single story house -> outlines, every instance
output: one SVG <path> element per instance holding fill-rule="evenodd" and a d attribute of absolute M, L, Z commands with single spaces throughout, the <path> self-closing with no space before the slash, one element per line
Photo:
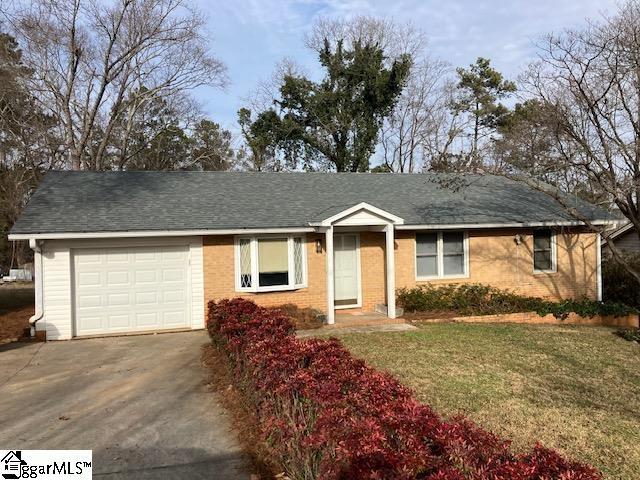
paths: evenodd
<path fill-rule="evenodd" d="M 303 173 L 180 172 L 49 172 L 10 232 L 10 240 L 28 240 L 35 252 L 36 312 L 31 321 L 52 340 L 114 333 L 204 328 L 206 301 L 242 295 L 266 306 L 290 303 L 325 311 L 328 324 L 334 322 L 335 310 L 369 311 L 382 304 L 389 317 L 396 316 L 395 293 L 398 288 L 430 283 L 479 282 L 529 295 L 558 299 L 572 297 L 601 298 L 600 236 L 584 227 L 548 196 L 504 177 L 485 175 Z M 609 214 L 577 199 L 570 201 L 596 225 L 613 221 Z"/>

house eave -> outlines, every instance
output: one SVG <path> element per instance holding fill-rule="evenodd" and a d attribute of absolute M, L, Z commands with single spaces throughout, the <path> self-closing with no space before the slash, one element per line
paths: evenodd
<path fill-rule="evenodd" d="M 7 238 L 12 241 L 27 240 L 88 239 L 115 238 L 168 237 L 197 236 L 236 235 L 251 234 L 278 234 L 322 232 L 328 225 L 324 222 L 309 223 L 308 227 L 243 228 L 227 229 L 175 230 L 127 231 L 81 232 L 61 232 L 49 233 L 45 232 L 23 233 L 10 233 Z M 457 230 L 507 228 L 567 227 L 574 226 L 584 226 L 584 222 L 576 221 L 551 221 L 549 222 L 520 222 L 498 223 L 471 223 L 449 224 L 414 224 L 394 223 L 396 230 Z M 597 226 L 616 225 L 621 222 L 617 220 L 596 220 L 590 223 Z"/>
<path fill-rule="evenodd" d="M 261 234 L 300 233 L 314 232 L 317 229 L 310 227 L 286 227 L 284 228 L 262 228 L 228 229 L 178 230 L 129 231 L 82 232 L 42 233 L 23 233 L 9 234 L 8 239 L 12 241 L 33 239 L 38 240 L 81 239 L 124 238 L 159 237 L 205 236 L 224 235 Z"/>
<path fill-rule="evenodd" d="M 578 221 L 547 221 L 545 222 L 516 222 L 494 223 L 470 223 L 448 224 L 405 224 L 396 226 L 396 230 L 429 230 L 484 229 L 507 228 L 527 228 L 550 227 L 560 227 L 585 226 L 584 222 Z M 619 222 L 616 220 L 596 220 L 591 222 L 595 226 L 615 225 Z"/>

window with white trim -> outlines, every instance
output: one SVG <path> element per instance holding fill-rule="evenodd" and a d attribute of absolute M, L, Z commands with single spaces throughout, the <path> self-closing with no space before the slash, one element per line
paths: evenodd
<path fill-rule="evenodd" d="M 306 270 L 306 248 L 303 236 L 269 236 L 237 237 L 235 243 L 235 282 L 237 291 L 249 291 L 253 292 L 289 290 L 305 287 L 307 275 Z"/>
<path fill-rule="evenodd" d="M 448 232 L 416 233 L 416 279 L 454 278 L 468 276 L 468 241 L 466 232 Z"/>
<path fill-rule="evenodd" d="M 540 229 L 533 232 L 533 256 L 534 272 L 554 272 L 556 269 L 556 259 L 555 236 L 553 231 L 549 229 Z"/>

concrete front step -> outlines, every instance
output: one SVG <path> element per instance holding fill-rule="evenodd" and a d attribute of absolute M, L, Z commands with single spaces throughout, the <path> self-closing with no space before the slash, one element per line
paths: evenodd
<path fill-rule="evenodd" d="M 373 307 L 375 312 L 386 316 L 388 313 L 388 308 L 386 304 L 377 304 Z M 400 317 L 404 314 L 404 310 L 400 307 L 396 307 L 396 318 Z"/>

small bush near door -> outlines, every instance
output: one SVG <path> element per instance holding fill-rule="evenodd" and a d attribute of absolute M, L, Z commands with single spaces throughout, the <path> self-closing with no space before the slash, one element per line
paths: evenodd
<path fill-rule="evenodd" d="M 619 261 L 612 258 L 603 259 L 602 268 L 603 296 L 605 301 L 610 302 L 620 302 L 632 306 L 636 308 L 640 308 L 640 285 L 634 276 L 624 267 L 623 262 L 640 272 L 640 254 L 627 254 Z"/>
<path fill-rule="evenodd" d="M 624 304 L 615 302 L 599 302 L 587 299 L 568 299 L 557 302 L 539 298 L 522 296 L 486 285 L 480 284 L 450 284 L 441 286 L 423 285 L 408 289 L 400 289 L 397 294 L 397 304 L 409 312 L 429 312 L 448 313 L 457 316 L 492 315 L 525 312 L 535 312 L 542 316 L 552 314 L 557 318 L 564 318 L 573 312 L 585 317 L 590 317 L 598 315 L 609 316 L 625 316 L 636 312 L 635 309 Z"/>
<path fill-rule="evenodd" d="M 317 339 L 303 340 L 296 338 L 292 324 L 282 311 L 262 308 L 247 300 L 235 299 L 210 302 L 207 327 L 213 342 L 229 359 L 235 371 L 236 384 L 253 407 L 269 454 L 292 480 L 393 479 L 459 480 L 544 480 L 551 479 L 594 480 L 603 478 L 594 468 L 565 459 L 554 451 L 536 445 L 531 452 L 516 454 L 510 450 L 509 442 L 481 429 L 463 417 L 446 422 L 427 405 L 419 403 L 410 391 L 388 374 L 379 372 L 352 356 L 337 339 Z"/>

